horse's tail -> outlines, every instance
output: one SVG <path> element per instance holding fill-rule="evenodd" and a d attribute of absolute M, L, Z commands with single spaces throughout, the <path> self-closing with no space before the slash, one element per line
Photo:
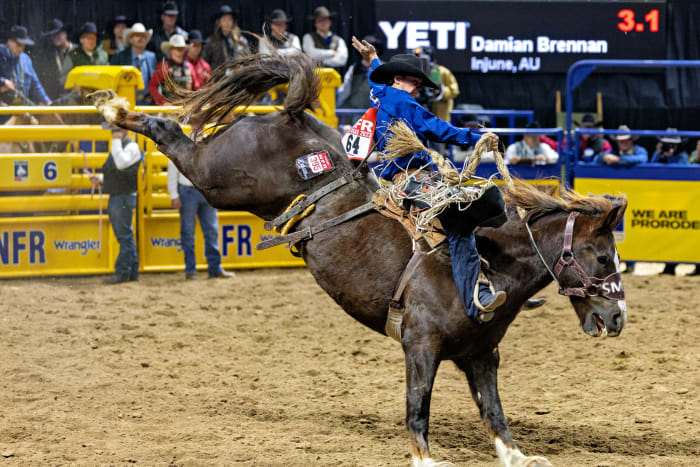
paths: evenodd
<path fill-rule="evenodd" d="M 250 55 L 226 63 L 215 70 L 209 83 L 197 91 L 188 91 L 170 85 L 171 102 L 176 105 L 182 105 L 183 108 L 179 115 L 181 119 L 190 121 L 200 129 L 207 124 L 222 124 L 236 107 L 247 107 L 260 98 L 272 88 L 285 83 L 290 83 L 284 103 L 284 111 L 290 118 L 297 119 L 307 108 L 311 108 L 317 100 L 320 90 L 320 80 L 313 59 L 302 53 L 285 56 L 276 53 Z"/>

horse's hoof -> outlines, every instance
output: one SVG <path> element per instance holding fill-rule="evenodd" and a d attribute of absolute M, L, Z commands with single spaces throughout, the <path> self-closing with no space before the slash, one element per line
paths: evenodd
<path fill-rule="evenodd" d="M 455 467 L 453 463 L 447 462 L 437 462 L 430 458 L 425 458 L 421 459 L 417 457 L 413 457 L 412 467 Z"/>
<path fill-rule="evenodd" d="M 528 456 L 521 459 L 516 463 L 512 467 L 552 467 L 552 465 L 546 458 L 539 456 Z"/>
<path fill-rule="evenodd" d="M 115 91 L 111 89 L 105 89 L 103 90 L 98 90 L 94 92 L 87 95 L 86 97 L 88 102 L 94 105 L 98 106 L 103 104 L 115 97 L 116 95 Z"/>

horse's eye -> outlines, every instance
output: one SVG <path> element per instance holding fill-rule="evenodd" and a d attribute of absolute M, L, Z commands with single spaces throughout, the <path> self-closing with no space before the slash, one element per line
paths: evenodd
<path fill-rule="evenodd" d="M 597 260 L 601 265 L 605 265 L 607 264 L 609 260 L 608 256 L 597 256 Z"/>

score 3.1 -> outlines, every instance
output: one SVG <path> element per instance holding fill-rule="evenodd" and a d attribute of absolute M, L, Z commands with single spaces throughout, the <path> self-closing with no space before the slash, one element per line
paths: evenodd
<path fill-rule="evenodd" d="M 624 21 L 617 24 L 618 29 L 624 32 L 628 32 L 632 31 L 641 32 L 645 31 L 645 22 L 649 24 L 649 32 L 659 32 L 659 9 L 654 9 L 644 16 L 644 22 L 635 22 L 635 13 L 629 9 L 623 9 L 619 11 L 617 16 Z"/>

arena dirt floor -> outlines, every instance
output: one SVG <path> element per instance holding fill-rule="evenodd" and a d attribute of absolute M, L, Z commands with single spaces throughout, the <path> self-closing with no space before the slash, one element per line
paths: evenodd
<path fill-rule="evenodd" d="M 105 287 L 100 277 L 0 281 L 0 466 L 37 465 L 325 465 L 399 466 L 410 464 L 404 424 L 404 366 L 399 344 L 370 331 L 348 317 L 320 289 L 305 269 L 241 271 L 235 280 L 182 281 L 184 274 L 146 274 L 140 283 Z M 501 345 L 500 393 L 514 435 L 523 453 L 547 456 L 556 466 L 697 466 L 700 462 L 700 277 L 637 276 L 624 276 L 630 312 L 628 325 L 619 338 L 595 339 L 584 335 L 567 300 L 551 286 L 544 293 L 550 303 L 542 309 L 523 313 L 515 322 Z M 449 361 L 441 366 L 434 393 L 431 424 L 431 444 L 434 457 L 461 466 L 494 466 L 494 448 L 481 423 L 463 377 Z"/>

